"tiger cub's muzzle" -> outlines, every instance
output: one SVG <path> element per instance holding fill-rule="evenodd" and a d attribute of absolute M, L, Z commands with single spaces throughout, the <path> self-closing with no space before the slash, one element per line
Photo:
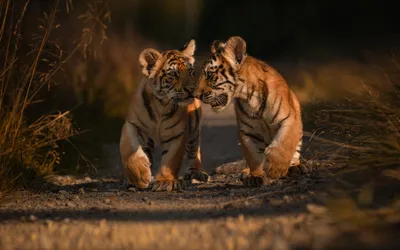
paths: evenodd
<path fill-rule="evenodd" d="M 206 103 L 208 102 L 206 101 L 211 101 L 212 96 L 212 92 L 210 91 L 206 91 L 208 92 L 204 92 L 197 95 L 196 98 L 197 98 Z"/>

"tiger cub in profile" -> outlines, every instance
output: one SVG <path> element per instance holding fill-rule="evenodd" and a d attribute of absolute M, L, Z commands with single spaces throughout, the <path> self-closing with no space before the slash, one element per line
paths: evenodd
<path fill-rule="evenodd" d="M 129 182 L 139 188 L 148 188 L 151 182 L 152 151 L 156 143 L 160 145 L 162 150 L 161 168 L 152 187 L 153 191 L 169 191 L 182 188 L 182 182 L 178 180 L 178 175 L 185 153 L 189 163 L 185 179 L 197 179 L 201 181 L 207 181 L 208 175 L 202 170 L 200 148 L 200 120 L 201 116 L 200 101 L 194 98 L 194 92 L 196 88 L 193 65 L 195 60 L 193 56 L 195 51 L 195 41 L 191 40 L 182 50 L 171 50 L 161 53 L 154 49 L 145 49 L 139 56 L 143 76 L 136 93 L 132 96 L 126 121 L 123 126 L 120 142 L 120 150 L 122 162 Z"/>
<path fill-rule="evenodd" d="M 303 133 L 300 104 L 294 93 L 290 90 L 284 78 L 274 69 L 266 63 L 246 54 L 246 42 L 239 36 L 229 38 L 226 42 L 215 41 L 211 47 L 212 56 L 204 63 L 199 80 L 199 86 L 196 94 L 205 104 L 210 104 L 215 112 L 219 112 L 225 109 L 230 102 L 235 98 L 235 109 L 241 146 L 248 167 L 242 173 L 242 180 L 245 185 L 258 186 L 268 183 L 269 178 L 276 179 L 286 175 L 290 166 L 295 167 L 303 172 L 310 171 L 304 167 L 298 168 L 300 164 L 300 153 Z"/>

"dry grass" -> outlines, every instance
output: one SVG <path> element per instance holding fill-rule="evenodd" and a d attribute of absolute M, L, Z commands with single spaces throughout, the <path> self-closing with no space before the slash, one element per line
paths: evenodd
<path fill-rule="evenodd" d="M 400 163 L 400 111 L 398 108 L 400 104 L 398 97 L 400 93 L 400 66 L 397 72 L 388 73 L 382 72 L 384 81 L 372 82 L 366 76 L 359 76 L 358 81 L 353 83 L 351 89 L 343 89 L 339 90 L 342 97 L 332 101 L 316 102 L 314 104 L 318 109 L 314 118 L 317 126 L 316 133 L 309 135 L 314 140 L 323 145 L 330 146 L 329 152 L 322 152 L 336 162 L 345 162 L 352 166 L 371 168 L 372 167 L 398 167 Z M 315 135 L 319 135 L 328 134 L 328 140 L 322 138 L 324 137 Z"/>
<path fill-rule="evenodd" d="M 51 173 L 54 165 L 60 162 L 60 154 L 57 142 L 76 134 L 76 130 L 72 126 L 69 112 L 53 112 L 49 114 L 40 114 L 33 117 L 27 115 L 27 110 L 35 110 L 35 103 L 40 102 L 40 93 L 56 83 L 56 77 L 63 69 L 66 63 L 82 48 L 87 55 L 95 33 L 88 28 L 84 29 L 81 39 L 68 53 L 52 34 L 57 34 L 56 30 L 62 29 L 61 25 L 57 20 L 57 15 L 62 11 L 70 12 L 73 5 L 71 0 L 62 1 L 54 0 L 50 10 L 39 17 L 35 17 L 38 22 L 36 29 L 32 34 L 26 31 L 23 26 L 27 12 L 32 4 L 30 0 L 26 0 L 23 4 L 8 0 L 0 2 L 0 16 L 2 23 L 0 30 L 0 86 L 0 198 L 5 191 L 12 189 L 19 180 L 32 178 L 33 176 L 45 176 Z M 102 3 L 105 1 L 93 1 L 88 4 L 89 11 L 80 17 L 87 23 L 95 19 L 103 21 L 95 16 L 98 2 Z M 104 40 L 106 26 L 101 26 L 98 30 L 102 31 L 101 36 Z M 103 16 L 106 20 L 110 16 Z"/>
<path fill-rule="evenodd" d="M 396 57 L 392 55 L 390 70 L 384 70 L 378 66 L 362 65 L 367 69 L 371 69 L 368 74 L 357 73 L 352 75 L 353 81 L 350 83 L 336 82 L 335 98 L 326 98 L 322 101 L 314 101 L 312 105 L 312 111 L 307 114 L 315 123 L 316 129 L 311 133 L 306 133 L 311 145 L 307 150 L 312 159 L 318 160 L 322 159 L 331 161 L 336 165 L 346 165 L 343 169 L 330 173 L 336 181 L 330 184 L 329 195 L 320 199 L 339 220 L 342 226 L 350 230 L 362 230 L 383 228 L 400 223 L 400 217 L 395 215 L 399 213 L 400 139 L 400 100 L 400 66 L 397 62 Z"/>

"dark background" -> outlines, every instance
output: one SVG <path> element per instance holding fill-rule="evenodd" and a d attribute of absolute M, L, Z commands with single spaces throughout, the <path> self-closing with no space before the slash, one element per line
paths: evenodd
<path fill-rule="evenodd" d="M 325 48 L 333 50 L 340 54 L 355 53 L 362 48 L 378 48 L 382 45 L 395 44 L 394 38 L 399 34 L 397 10 L 394 1 L 263 1 L 250 0 L 246 1 L 200 0 L 173 0 L 167 1 L 147 0 L 145 1 L 116 1 L 112 4 L 113 13 L 112 30 L 116 32 L 122 32 L 126 29 L 133 28 L 149 39 L 161 42 L 170 46 L 179 46 L 191 37 L 196 38 L 200 51 L 207 50 L 210 43 L 216 39 L 226 39 L 230 36 L 240 35 L 247 41 L 249 53 L 258 57 L 275 59 L 288 54 L 295 55 L 319 48 Z"/>

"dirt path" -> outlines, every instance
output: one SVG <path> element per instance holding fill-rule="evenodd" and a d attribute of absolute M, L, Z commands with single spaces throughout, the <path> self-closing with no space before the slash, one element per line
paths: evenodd
<path fill-rule="evenodd" d="M 389 241 L 368 230 L 360 232 L 337 222 L 325 207 L 319 205 L 322 198 L 320 193 L 331 180 L 327 171 L 329 164 L 315 163 L 316 170 L 312 173 L 296 177 L 282 179 L 269 186 L 258 188 L 246 188 L 241 185 L 237 175 L 212 175 L 209 184 L 193 183 L 183 192 L 159 193 L 126 187 L 120 177 L 120 171 L 115 146 L 109 145 L 110 153 L 110 168 L 101 170 L 98 176 L 86 177 L 55 176 L 50 183 L 38 184 L 34 190 L 21 190 L 8 197 L 0 206 L 0 249 L 334 249 L 355 246 L 359 249 L 373 249 L 385 242 L 390 247 Z M 232 109 L 216 117 L 206 109 L 203 127 L 202 148 L 205 168 L 209 173 L 218 165 L 239 159 L 240 155 Z"/>

